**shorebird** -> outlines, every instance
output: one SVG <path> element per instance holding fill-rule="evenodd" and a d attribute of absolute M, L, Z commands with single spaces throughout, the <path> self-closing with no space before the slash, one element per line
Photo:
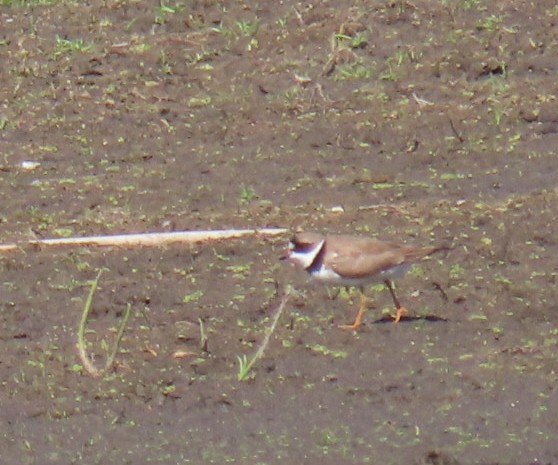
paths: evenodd
<path fill-rule="evenodd" d="M 357 329 L 361 326 L 364 313 L 366 309 L 367 299 L 363 289 L 366 284 L 384 283 L 391 295 L 396 311 L 393 322 L 397 323 L 408 310 L 400 304 L 392 285 L 392 280 L 403 276 L 415 262 L 437 251 L 448 247 L 419 247 L 389 242 L 384 242 L 376 239 L 349 235 L 324 235 L 313 232 L 302 232 L 294 235 L 291 241 L 286 255 L 281 258 L 293 263 L 307 272 L 313 279 L 327 284 L 353 286 L 359 289 L 361 299 L 358 311 L 352 324 L 340 325 L 339 328 L 349 330 Z"/>

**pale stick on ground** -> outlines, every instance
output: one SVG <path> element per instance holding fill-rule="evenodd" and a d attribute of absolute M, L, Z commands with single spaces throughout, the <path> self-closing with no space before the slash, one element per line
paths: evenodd
<path fill-rule="evenodd" d="M 253 235 L 268 236 L 273 236 L 285 234 L 288 230 L 283 228 L 264 228 L 260 229 L 240 229 L 185 231 L 171 232 L 129 234 L 98 236 L 74 237 L 31 240 L 23 243 L 0 244 L 0 252 L 14 251 L 20 248 L 32 246 L 41 247 L 66 246 L 110 246 L 127 247 L 160 246 L 175 243 L 194 243 L 236 238 Z"/>

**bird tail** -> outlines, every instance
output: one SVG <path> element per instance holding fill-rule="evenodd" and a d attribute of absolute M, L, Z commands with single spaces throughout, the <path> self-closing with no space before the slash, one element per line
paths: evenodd
<path fill-rule="evenodd" d="M 417 248 L 413 247 L 409 249 L 405 255 L 410 261 L 419 260 L 422 258 L 429 256 L 437 252 L 445 250 L 449 250 L 453 247 L 447 244 L 439 246 L 431 247 Z"/>

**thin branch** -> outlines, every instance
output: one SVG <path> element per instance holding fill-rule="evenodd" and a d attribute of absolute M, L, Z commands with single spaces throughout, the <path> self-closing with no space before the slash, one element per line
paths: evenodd
<path fill-rule="evenodd" d="M 41 239 L 15 244 L 0 244 L 0 252 L 5 251 L 5 252 L 12 251 L 24 246 L 120 246 L 125 247 L 148 246 L 156 246 L 167 245 L 173 243 L 191 243 L 204 242 L 223 239 L 229 239 L 252 235 L 260 235 L 271 236 L 283 234 L 288 230 L 281 228 L 265 228 L 261 229 L 241 229 L 186 231 L 157 233 L 147 233 L 97 236 Z"/>
<path fill-rule="evenodd" d="M 277 325 L 279 318 L 282 313 L 290 295 L 291 290 L 289 287 L 282 299 L 282 300 L 273 317 L 272 323 L 258 349 L 249 362 L 246 355 L 237 357 L 240 365 L 239 372 L 237 377 L 239 381 L 244 380 L 257 360 L 262 356 L 269 343 L 271 337 Z"/>
<path fill-rule="evenodd" d="M 459 141 L 462 143 L 464 142 L 464 139 L 456 129 L 452 119 L 450 117 L 449 119 L 449 123 L 452 130 L 452 131 Z"/>

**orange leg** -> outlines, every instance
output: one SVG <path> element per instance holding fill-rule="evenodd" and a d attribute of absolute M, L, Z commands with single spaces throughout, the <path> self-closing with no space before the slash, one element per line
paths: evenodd
<path fill-rule="evenodd" d="M 408 310 L 404 307 L 398 307 L 400 308 L 396 309 L 396 314 L 394 318 L 394 323 L 398 323 L 401 319 L 402 316 L 408 314 Z"/>
<path fill-rule="evenodd" d="M 394 304 L 396 308 L 396 314 L 394 318 L 394 323 L 398 323 L 401 319 L 402 316 L 408 313 L 408 311 L 405 307 L 401 306 L 400 302 L 396 296 L 390 281 L 388 280 L 383 281 L 390 292 L 390 293 L 392 297 Z"/>
<path fill-rule="evenodd" d="M 339 325 L 338 328 L 345 330 L 356 330 L 361 326 L 362 318 L 366 310 L 367 303 L 367 299 L 362 288 L 359 288 L 361 299 L 359 309 L 356 315 L 355 319 L 353 323 L 348 325 Z"/>

